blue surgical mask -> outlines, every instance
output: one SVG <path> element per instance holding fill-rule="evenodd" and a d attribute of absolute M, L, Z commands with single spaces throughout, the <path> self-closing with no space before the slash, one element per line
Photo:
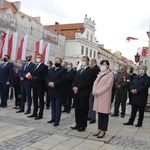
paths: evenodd
<path fill-rule="evenodd" d="M 86 62 L 82 61 L 81 64 L 82 67 L 85 67 L 87 65 Z"/>
<path fill-rule="evenodd" d="M 142 69 L 139 70 L 139 75 L 144 75 L 145 71 Z"/>

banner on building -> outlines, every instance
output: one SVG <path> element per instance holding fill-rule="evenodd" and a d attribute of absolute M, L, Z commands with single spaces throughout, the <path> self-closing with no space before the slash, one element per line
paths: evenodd
<path fill-rule="evenodd" d="M 35 60 L 37 55 L 38 54 L 42 54 L 43 52 L 43 40 L 39 40 L 41 41 L 36 42 L 36 46 L 35 55 Z"/>
<path fill-rule="evenodd" d="M 46 44 L 46 45 L 43 52 L 43 61 L 46 65 L 49 58 L 50 48 L 50 43 Z"/>

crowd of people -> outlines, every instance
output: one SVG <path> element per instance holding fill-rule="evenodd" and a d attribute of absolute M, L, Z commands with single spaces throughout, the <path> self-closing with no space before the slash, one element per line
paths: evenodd
<path fill-rule="evenodd" d="M 57 57 L 55 58 L 55 62 L 48 61 L 46 66 L 42 61 L 43 56 L 39 53 L 36 57 L 36 63 L 32 63 L 32 56 L 26 56 L 26 62 L 13 64 L 10 60 L 9 56 L 7 55 L 3 58 L 3 62 L 0 67 L 0 92 L 1 100 L 0 107 L 7 108 L 7 101 L 9 98 L 9 91 L 14 92 L 15 98 L 15 107 L 12 109 L 17 109 L 16 113 L 31 114 L 26 117 L 38 120 L 43 118 L 45 105 L 47 109 L 51 108 L 51 119 L 46 123 L 53 123 L 53 126 L 58 126 L 61 119 L 61 113 L 63 112 L 70 113 L 72 106 L 75 110 L 75 126 L 71 126 L 71 129 L 81 132 L 86 130 L 88 120 L 91 124 L 96 122 L 96 113 L 98 113 L 98 130 L 92 135 L 102 139 L 105 135 L 108 128 L 109 117 L 112 102 L 114 101 L 114 113 L 110 115 L 117 118 L 120 114 L 123 119 L 125 117 L 127 100 L 129 97 L 129 102 L 132 106 L 131 111 L 131 116 L 128 122 L 124 123 L 124 125 L 133 125 L 137 111 L 139 111 L 139 116 L 138 123 L 134 126 L 138 127 L 142 126 L 144 115 L 144 110 L 147 103 L 148 93 L 148 89 L 150 85 L 150 77 L 146 73 L 147 67 L 143 65 L 141 66 L 137 75 L 134 72 L 133 68 L 129 68 L 131 72 L 127 73 L 127 66 L 123 65 L 120 69 L 118 69 L 116 74 L 113 73 L 110 68 L 110 64 L 108 60 L 102 60 L 98 66 L 96 58 L 90 60 L 87 56 L 83 56 L 81 63 L 81 68 L 78 70 L 74 68 L 72 62 L 64 63 L 61 58 Z M 119 110 L 121 104 L 121 113 Z M 33 104 L 33 111 L 31 108 Z"/>

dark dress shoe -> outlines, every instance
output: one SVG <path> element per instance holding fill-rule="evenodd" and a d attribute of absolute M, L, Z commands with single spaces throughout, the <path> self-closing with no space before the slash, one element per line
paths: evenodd
<path fill-rule="evenodd" d="M 70 127 L 71 129 L 76 130 L 79 128 L 77 125 L 73 127 Z"/>
<path fill-rule="evenodd" d="M 5 105 L 1 108 L 6 108 L 8 106 L 6 105 Z"/>
<path fill-rule="evenodd" d="M 103 138 L 105 136 L 106 132 L 105 131 L 103 135 L 98 135 L 97 138 Z"/>
<path fill-rule="evenodd" d="M 118 117 L 118 114 L 112 114 L 111 117 Z"/>
<path fill-rule="evenodd" d="M 77 131 L 81 132 L 85 131 L 86 128 L 85 127 L 81 127 L 77 129 L 79 130 Z"/>
<path fill-rule="evenodd" d="M 70 111 L 65 112 L 68 113 L 70 113 Z"/>
<path fill-rule="evenodd" d="M 38 116 L 34 119 L 37 120 L 44 118 L 41 116 Z"/>
<path fill-rule="evenodd" d="M 32 111 L 28 111 L 28 110 L 23 114 L 30 114 L 31 112 Z"/>
<path fill-rule="evenodd" d="M 92 134 L 94 135 L 92 136 L 98 136 L 99 135 L 101 131 L 97 133 Z"/>
<path fill-rule="evenodd" d="M 134 126 L 137 127 L 141 127 L 143 125 L 138 123 Z"/>
<path fill-rule="evenodd" d="M 2 103 L 1 105 L 0 103 L 0 107 L 3 107 Z"/>
<path fill-rule="evenodd" d="M 87 118 L 88 122 L 89 121 L 93 120 L 91 118 Z"/>
<path fill-rule="evenodd" d="M 121 118 L 124 118 L 124 115 L 121 115 Z"/>
<path fill-rule="evenodd" d="M 29 116 L 26 117 L 30 118 L 37 117 L 37 115 L 33 114 Z"/>
<path fill-rule="evenodd" d="M 122 123 L 125 125 L 132 125 L 134 124 L 128 121 L 127 123 Z"/>
<path fill-rule="evenodd" d="M 15 113 L 23 113 L 25 111 L 23 110 L 19 110 Z"/>
<path fill-rule="evenodd" d="M 88 123 L 93 124 L 97 121 L 93 120 L 92 120 Z"/>
<path fill-rule="evenodd" d="M 49 121 L 46 122 L 48 123 L 52 123 L 56 121 L 52 119 Z"/>
<path fill-rule="evenodd" d="M 59 122 L 54 122 L 53 126 L 58 126 L 59 124 Z"/>
<path fill-rule="evenodd" d="M 68 111 L 66 110 L 64 110 L 60 112 L 62 112 L 63 113 Z"/>
<path fill-rule="evenodd" d="M 47 105 L 46 109 L 50 109 L 49 105 L 48 107 Z"/>

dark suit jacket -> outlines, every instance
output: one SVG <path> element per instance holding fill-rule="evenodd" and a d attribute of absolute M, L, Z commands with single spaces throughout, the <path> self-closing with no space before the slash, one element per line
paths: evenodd
<path fill-rule="evenodd" d="M 91 68 L 89 66 L 81 73 L 83 74 L 80 74 L 81 70 L 81 69 L 77 71 L 77 73 L 73 82 L 73 87 L 77 87 L 78 88 L 78 92 L 77 95 L 80 96 L 88 96 L 90 95 L 91 85 L 92 87 L 92 83 L 91 76 L 92 78 L 91 72 Z"/>
<path fill-rule="evenodd" d="M 119 94 L 117 93 L 122 94 L 127 94 L 128 87 L 130 83 L 130 75 L 126 73 L 122 74 L 120 74 L 115 78 L 115 82 L 116 94 Z M 117 86 L 120 85 L 121 87 L 121 89 L 118 89 Z"/>
<path fill-rule="evenodd" d="M 132 94 L 131 104 L 140 105 L 145 106 L 147 103 L 148 93 L 148 89 L 150 85 L 150 77 L 146 74 L 144 75 L 140 77 L 141 76 L 136 76 L 133 80 L 130 85 L 130 90 L 135 89 L 137 89 L 137 94 Z"/>
<path fill-rule="evenodd" d="M 2 65 L 0 67 L 0 83 L 2 83 L 6 84 L 7 81 L 11 82 L 12 78 L 13 70 L 13 64 L 9 62 L 8 62 L 4 68 L 2 67 L 4 63 L 2 63 Z"/>
<path fill-rule="evenodd" d="M 91 82 L 94 83 L 95 79 L 96 79 L 99 72 L 100 72 L 100 68 L 96 65 L 95 66 L 91 68 L 91 74 L 92 74 L 91 78 Z M 93 84 L 92 83 L 91 90 L 92 91 Z"/>
<path fill-rule="evenodd" d="M 72 90 L 72 84 L 75 77 L 77 71 L 73 69 L 71 69 L 68 73 L 67 71 L 67 76 L 66 81 L 64 85 L 65 89 L 68 90 Z"/>
<path fill-rule="evenodd" d="M 59 69 L 55 70 L 55 69 L 54 67 L 52 71 L 51 69 L 48 73 L 46 80 L 47 86 L 49 83 L 50 82 L 54 82 L 54 86 L 55 84 L 54 88 L 50 87 L 49 88 L 49 97 L 54 98 L 60 98 L 64 96 L 64 84 L 66 80 L 67 75 L 66 70 L 66 69 L 60 66 Z"/>
<path fill-rule="evenodd" d="M 21 78 L 22 76 L 24 80 L 22 81 L 21 82 L 22 85 L 31 85 L 32 84 L 32 80 L 31 79 L 27 79 L 26 76 L 26 74 L 29 72 L 32 76 L 33 72 L 33 71 L 35 64 L 31 62 L 30 63 L 28 66 L 28 68 L 27 66 L 25 70 L 26 63 L 25 62 L 21 68 L 20 75 Z"/>
<path fill-rule="evenodd" d="M 32 86 L 35 87 L 41 88 L 45 89 L 45 82 L 48 71 L 48 67 L 43 63 L 42 62 L 38 68 L 37 69 L 37 65 L 34 66 L 32 77 Z"/>

